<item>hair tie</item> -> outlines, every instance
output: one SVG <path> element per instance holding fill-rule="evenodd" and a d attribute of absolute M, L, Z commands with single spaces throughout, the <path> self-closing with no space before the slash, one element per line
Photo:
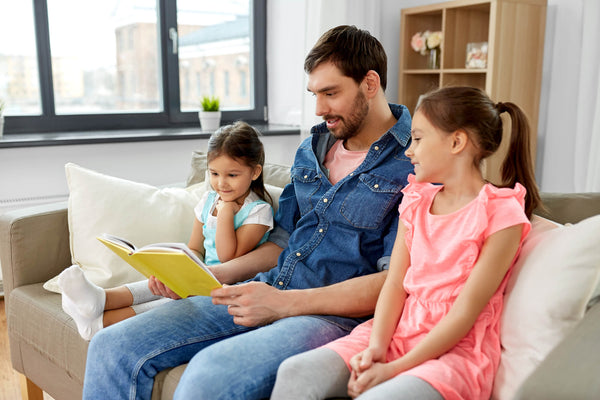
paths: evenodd
<path fill-rule="evenodd" d="M 508 110 L 505 104 L 501 102 L 497 102 L 499 103 L 496 103 L 495 107 L 500 115 L 502 113 Z"/>

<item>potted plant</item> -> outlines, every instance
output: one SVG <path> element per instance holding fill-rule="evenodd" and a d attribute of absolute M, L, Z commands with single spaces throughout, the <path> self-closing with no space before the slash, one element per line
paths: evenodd
<path fill-rule="evenodd" d="M 218 129 L 220 125 L 221 116 L 220 105 L 220 99 L 216 96 L 203 96 L 200 101 L 202 109 L 199 113 L 200 124 L 203 131 L 208 131 L 212 132 Z"/>
<path fill-rule="evenodd" d="M 0 139 L 3 135 L 4 121 L 4 116 L 3 114 L 5 106 L 5 102 L 1 99 L 0 100 Z"/>

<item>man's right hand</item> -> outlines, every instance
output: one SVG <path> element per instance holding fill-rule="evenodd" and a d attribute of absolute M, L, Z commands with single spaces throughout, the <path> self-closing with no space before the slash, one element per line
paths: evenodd
<path fill-rule="evenodd" d="M 148 286 L 151 292 L 155 295 L 159 295 L 167 298 L 176 299 L 180 299 L 182 298 L 170 289 L 163 283 L 153 276 L 148 279 Z"/>

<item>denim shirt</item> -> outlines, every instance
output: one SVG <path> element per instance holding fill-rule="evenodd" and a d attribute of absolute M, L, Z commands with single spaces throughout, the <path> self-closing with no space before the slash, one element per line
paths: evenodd
<path fill-rule="evenodd" d="M 325 286 L 375 272 L 384 268 L 389 260 L 397 231 L 398 217 L 397 209 L 402 197 L 401 189 L 407 184 L 407 175 L 413 172 L 413 166 L 404 153 L 410 142 L 411 118 L 406 106 L 390 104 L 390 109 L 398 121 L 392 128 L 372 144 L 363 162 L 358 168 L 334 185 L 328 180 L 328 172 L 323 164 L 327 152 L 336 140 L 323 123 L 312 128 L 310 137 L 304 140 L 298 148 L 291 171 L 291 183 L 285 187 L 280 197 L 275 228 L 268 239 L 284 249 L 278 260 L 278 265 L 269 271 L 257 275 L 254 280 L 263 281 L 279 289 L 302 289 Z"/>

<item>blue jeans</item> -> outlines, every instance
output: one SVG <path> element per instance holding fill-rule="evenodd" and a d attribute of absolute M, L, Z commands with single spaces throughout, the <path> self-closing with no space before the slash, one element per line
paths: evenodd
<path fill-rule="evenodd" d="M 213 305 L 210 297 L 199 296 L 167 303 L 159 307 L 101 330 L 91 341 L 88 352 L 83 395 L 83 399 L 102 399 L 109 393 L 111 398 L 128 399 L 150 399 L 155 375 L 162 370 L 189 362 L 175 394 L 175 399 L 257 399 L 269 397 L 274 383 L 278 366 L 285 358 L 319 346 L 346 334 L 356 325 L 352 319 L 345 326 L 316 316 L 302 316 L 283 319 L 264 327 L 248 328 L 234 324 L 225 306 Z"/>

